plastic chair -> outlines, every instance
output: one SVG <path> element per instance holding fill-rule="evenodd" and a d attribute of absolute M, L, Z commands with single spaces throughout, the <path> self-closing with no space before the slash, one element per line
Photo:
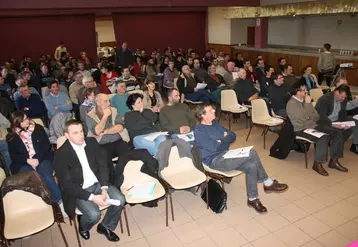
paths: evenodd
<path fill-rule="evenodd" d="M 130 91 L 129 91 L 126 93 L 131 94 L 138 93 L 142 95 L 143 95 L 143 91 L 138 89 Z"/>
<path fill-rule="evenodd" d="M 67 241 L 59 221 L 55 216 L 54 210 L 52 206 L 44 202 L 42 198 L 32 193 L 19 190 L 14 190 L 7 193 L 3 198 L 3 207 L 5 219 L 5 223 L 3 227 L 3 234 L 5 245 L 7 247 L 7 239 L 16 239 L 26 237 L 42 231 L 50 227 L 56 222 L 66 247 L 68 247 Z"/>
<path fill-rule="evenodd" d="M 123 174 L 124 180 L 121 186 L 121 190 L 124 195 L 126 199 L 126 203 L 133 204 L 138 204 L 147 202 L 155 200 L 165 196 L 165 190 L 160 182 L 155 178 L 146 174 L 141 172 L 141 168 L 144 163 L 141 161 L 129 161 L 124 170 Z M 130 193 L 129 189 L 135 184 L 141 184 L 152 183 L 153 181 L 155 184 L 155 188 L 152 196 L 148 197 L 133 197 Z M 165 199 L 166 205 L 166 226 L 168 226 L 168 199 L 166 195 Z M 130 231 L 127 219 L 126 221 L 128 234 L 130 237 Z M 173 216 L 173 207 L 171 207 L 172 218 Z"/>
<path fill-rule="evenodd" d="M 184 103 L 184 102 L 187 103 L 195 105 L 201 104 L 204 102 L 202 101 L 198 101 L 196 102 L 185 99 L 185 95 L 183 92 L 181 95 L 181 101 L 179 102 Z M 179 91 L 177 84 L 178 78 L 175 78 L 174 81 L 174 88 L 178 90 Z"/>
<path fill-rule="evenodd" d="M 35 118 L 33 119 L 32 119 L 35 123 L 41 125 L 43 127 L 45 127 L 44 124 L 43 120 L 40 118 Z"/>
<path fill-rule="evenodd" d="M 323 94 L 322 89 L 318 88 L 314 88 L 316 89 L 311 89 L 310 91 L 310 95 L 313 101 L 316 102 L 317 102 L 320 97 L 324 95 Z"/>
<path fill-rule="evenodd" d="M 239 104 L 237 98 L 237 96 L 234 90 L 230 89 L 226 90 L 221 91 L 221 112 L 219 117 L 219 121 L 220 121 L 221 113 L 225 112 L 228 113 L 229 117 L 229 128 L 231 131 L 231 116 L 236 113 L 237 114 L 244 113 L 248 111 L 248 108 L 244 106 L 238 108 Z M 246 119 L 248 122 L 248 116 L 246 113 Z"/>
<path fill-rule="evenodd" d="M 295 137 L 296 142 L 298 142 L 304 144 L 305 146 L 309 144 L 313 144 L 315 143 L 310 140 L 306 138 L 298 136 Z M 307 168 L 308 170 L 308 161 L 307 154 L 309 150 L 306 150 L 306 147 L 304 151 L 305 159 L 306 170 Z"/>
<path fill-rule="evenodd" d="M 201 184 L 206 181 L 206 177 L 204 173 L 199 170 L 194 166 L 193 162 L 190 158 L 186 157 L 180 157 L 178 149 L 176 146 L 172 146 L 168 162 L 168 166 L 163 169 L 160 173 L 160 177 L 162 178 L 168 194 L 170 199 L 171 206 L 173 212 L 172 198 L 170 189 L 180 190 L 181 189 L 186 189 L 197 186 L 197 185 Z M 173 216 L 173 222 L 174 220 L 174 213 Z"/>
<path fill-rule="evenodd" d="M 264 148 L 265 150 L 266 135 L 268 131 L 269 127 L 274 127 L 283 124 L 283 119 L 279 118 L 271 117 L 269 114 L 268 109 L 266 103 L 263 99 L 257 99 L 252 101 L 251 102 L 252 110 L 252 114 L 251 119 L 252 117 L 252 123 L 248 134 L 246 140 L 247 141 L 250 135 L 252 128 L 254 125 L 263 126 L 264 128 L 263 133 L 262 131 Z"/>

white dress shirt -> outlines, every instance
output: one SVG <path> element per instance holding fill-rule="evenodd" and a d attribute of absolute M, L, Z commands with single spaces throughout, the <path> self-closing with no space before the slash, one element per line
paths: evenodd
<path fill-rule="evenodd" d="M 70 143 L 75 151 L 78 158 L 80 162 L 82 168 L 83 178 L 83 183 L 82 188 L 84 189 L 88 188 L 98 182 L 98 180 L 97 178 L 91 169 L 89 165 L 85 150 L 86 143 L 85 142 L 80 146 L 75 144 L 70 141 Z"/>

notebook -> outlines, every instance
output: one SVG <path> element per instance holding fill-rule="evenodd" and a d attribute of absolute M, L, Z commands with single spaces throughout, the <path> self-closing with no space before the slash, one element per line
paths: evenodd
<path fill-rule="evenodd" d="M 151 197 L 153 196 L 156 185 L 156 183 L 154 182 L 149 182 L 151 183 L 135 184 L 131 185 L 128 190 L 126 190 L 130 192 L 128 194 L 132 196 L 134 198 L 144 198 Z"/>

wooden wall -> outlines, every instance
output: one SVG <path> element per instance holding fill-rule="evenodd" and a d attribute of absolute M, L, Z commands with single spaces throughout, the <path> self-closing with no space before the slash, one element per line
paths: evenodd
<path fill-rule="evenodd" d="M 266 63 L 267 64 L 272 66 L 277 69 L 278 65 L 278 59 L 281 57 L 285 57 L 288 63 L 292 65 L 294 74 L 297 75 L 301 75 L 304 67 L 308 65 L 312 66 L 313 72 L 316 75 L 318 75 L 317 62 L 318 64 L 318 57 L 313 56 L 299 55 L 294 55 L 281 53 L 271 52 L 258 51 L 244 50 L 237 50 L 233 48 L 232 54 L 235 55 L 236 52 L 240 52 L 246 60 L 248 58 L 252 64 L 255 63 L 256 58 L 258 55 L 262 55 Z M 358 69 L 353 70 L 345 70 L 345 74 L 349 84 L 353 86 L 358 86 Z M 337 64 L 348 63 L 353 63 L 353 66 L 358 68 L 358 61 L 345 60 L 341 59 L 336 59 Z"/>
<path fill-rule="evenodd" d="M 219 51 L 223 51 L 225 53 L 230 54 L 231 57 L 234 57 L 235 53 L 234 54 L 235 50 L 236 49 L 232 48 L 232 45 L 218 44 L 208 44 L 207 47 L 207 49 L 213 49 L 217 54 Z"/>

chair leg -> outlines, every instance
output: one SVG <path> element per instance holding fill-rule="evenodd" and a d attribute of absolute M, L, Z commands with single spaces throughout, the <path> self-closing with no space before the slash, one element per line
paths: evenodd
<path fill-rule="evenodd" d="M 209 190 L 208 192 L 209 189 L 208 184 L 208 180 L 206 183 L 206 197 L 207 209 L 209 209 Z"/>
<path fill-rule="evenodd" d="M 223 114 L 222 110 L 219 115 L 218 122 L 220 122 L 222 114 Z"/>
<path fill-rule="evenodd" d="M 251 131 L 253 127 L 253 124 L 251 124 L 249 132 L 247 136 L 246 141 L 248 141 Z"/>
<path fill-rule="evenodd" d="M 172 217 L 172 221 L 175 221 L 174 216 L 174 212 L 172 199 L 172 195 L 170 192 L 169 197 L 170 201 L 171 213 Z"/>
<path fill-rule="evenodd" d="M 121 232 L 122 235 L 124 231 L 123 228 L 122 214 L 119 218 L 120 223 L 119 221 L 120 224 Z M 124 208 L 124 207 L 123 206 L 123 208 Z"/>
<path fill-rule="evenodd" d="M 264 128 L 264 133 L 263 138 L 264 136 L 263 140 L 263 144 L 265 150 L 266 139 L 266 136 L 268 128 L 266 125 Z"/>
<path fill-rule="evenodd" d="M 130 236 L 130 231 L 128 219 L 125 205 L 123 208 L 123 211 L 125 219 L 126 225 L 128 236 Z"/>
<path fill-rule="evenodd" d="M 168 228 L 168 195 L 165 196 L 166 211 L 166 225 Z"/>
<path fill-rule="evenodd" d="M 307 151 L 306 148 L 304 153 L 305 157 L 305 161 L 306 169 L 308 169 L 308 160 L 307 155 Z"/>
<path fill-rule="evenodd" d="M 223 190 L 225 191 L 225 185 L 222 179 L 219 180 L 221 184 Z M 227 202 L 225 205 L 225 210 L 227 210 Z"/>
<path fill-rule="evenodd" d="M 60 222 L 59 223 L 56 219 L 56 222 L 60 231 L 62 237 L 66 247 L 68 247 L 68 244 L 62 228 Z"/>
<path fill-rule="evenodd" d="M 80 237 L 79 234 L 77 225 L 77 221 L 75 217 L 74 222 L 74 227 L 78 243 L 78 246 L 81 247 Z M 78 223 L 79 225 L 79 222 Z"/>
<path fill-rule="evenodd" d="M 231 130 L 231 117 L 232 113 L 229 112 L 228 114 L 229 116 L 229 130 Z"/>

